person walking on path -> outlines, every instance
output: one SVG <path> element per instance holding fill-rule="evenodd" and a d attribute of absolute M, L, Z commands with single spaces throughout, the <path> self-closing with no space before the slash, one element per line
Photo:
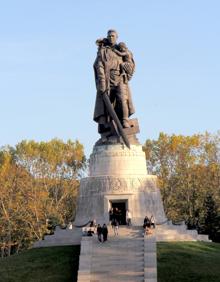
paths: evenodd
<path fill-rule="evenodd" d="M 127 226 L 131 226 L 131 222 L 132 216 L 130 210 L 127 210 L 126 213 L 126 218 Z"/>
<path fill-rule="evenodd" d="M 103 224 L 102 228 L 103 242 L 107 241 L 108 232 L 108 228 L 107 228 L 106 224 Z"/>
<path fill-rule="evenodd" d="M 97 234 L 99 243 L 100 242 L 102 242 L 102 228 L 100 224 L 98 224 L 97 229 Z"/>
<path fill-rule="evenodd" d="M 114 234 L 115 236 L 118 235 L 120 234 L 118 234 L 119 224 L 118 222 L 115 218 L 112 222 L 113 230 L 114 230 Z"/>

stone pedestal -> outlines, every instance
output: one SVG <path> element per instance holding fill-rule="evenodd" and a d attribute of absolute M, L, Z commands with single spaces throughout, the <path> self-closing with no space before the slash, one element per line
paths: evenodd
<path fill-rule="evenodd" d="M 97 223 L 109 223 L 109 210 L 113 202 L 124 202 L 126 209 L 130 210 L 132 214 L 132 225 L 143 225 L 143 220 L 146 215 L 150 216 L 153 214 L 157 222 L 164 222 L 166 220 L 161 199 L 160 191 L 157 186 L 157 177 L 153 175 L 148 175 L 147 173 L 145 155 L 142 149 L 142 146 L 138 144 L 134 145 L 129 149 L 122 144 L 115 144 L 113 145 L 101 145 L 95 146 L 90 157 L 89 170 L 89 176 L 81 180 L 75 222 L 76 225 L 82 225 L 89 221 L 89 220 L 96 219 Z"/>

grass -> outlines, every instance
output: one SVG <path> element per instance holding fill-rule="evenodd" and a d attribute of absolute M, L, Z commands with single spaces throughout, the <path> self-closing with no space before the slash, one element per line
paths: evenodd
<path fill-rule="evenodd" d="M 15 255 L 6 258 L 0 259 L 0 282 L 70 282 L 77 281 L 77 275 L 80 246 L 65 246 L 61 247 L 51 247 L 45 248 L 31 249 Z"/>
<path fill-rule="evenodd" d="M 157 246 L 158 270 L 158 282 L 220 282 L 220 244 L 215 243 L 195 242 L 171 242 L 169 243 L 158 243 Z"/>
<path fill-rule="evenodd" d="M 64 247 L 53 247 L 34 249 L 22 252 L 21 254 L 11 256 L 11 257 L 0 259 L 0 282 L 72 282 L 77 281 L 77 275 L 80 246 L 66 246 Z M 168 243 L 157 243 L 158 257 L 158 282 L 220 282 L 220 244 L 215 243 L 193 242 L 172 242 Z"/>

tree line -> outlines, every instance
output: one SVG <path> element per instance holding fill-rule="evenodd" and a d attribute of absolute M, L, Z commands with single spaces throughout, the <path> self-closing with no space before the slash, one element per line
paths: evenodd
<path fill-rule="evenodd" d="M 80 176 L 86 165 L 86 160 L 84 154 L 83 145 L 76 141 L 69 140 L 65 143 L 59 139 L 54 139 L 48 142 L 22 141 L 14 147 L 5 147 L 0 150 L 0 248 L 2 257 L 29 247 L 35 241 L 43 238 L 43 236 L 49 232 L 49 228 L 58 224 L 64 225 L 74 219 L 75 208 Z"/>
<path fill-rule="evenodd" d="M 210 134 L 206 132 L 205 134 L 196 134 L 191 136 L 175 135 L 168 135 L 164 133 L 160 133 L 158 140 L 146 140 L 144 147 L 149 174 L 157 174 L 165 210 L 167 217 L 175 223 L 185 221 L 189 228 L 195 228 L 201 233 L 209 234 L 211 239 L 215 241 L 220 241 L 220 131 L 216 134 Z"/>
<path fill-rule="evenodd" d="M 80 179 L 86 168 L 86 161 L 83 146 L 79 141 L 68 140 L 65 144 L 62 140 L 54 139 L 47 142 L 25 141 L 20 142 L 14 147 L 7 146 L 0 149 L 0 255 L 3 257 L 31 246 L 34 241 L 41 239 L 50 231 L 51 227 L 58 224 L 64 226 L 69 222 L 74 220 L 76 203 Z M 161 132 L 157 140 L 146 140 L 144 147 L 146 158 L 148 173 L 157 175 L 166 214 L 175 224 L 184 220 L 189 228 L 195 228 L 201 233 L 208 233 L 213 240 L 220 241 L 220 133 L 213 135 L 208 133 L 189 136 L 175 135 L 168 135 Z"/>

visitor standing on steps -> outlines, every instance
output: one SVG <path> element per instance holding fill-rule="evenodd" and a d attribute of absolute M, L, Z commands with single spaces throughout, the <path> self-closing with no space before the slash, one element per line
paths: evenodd
<path fill-rule="evenodd" d="M 155 228 L 155 219 L 153 215 L 151 215 L 150 222 L 152 227 Z"/>
<path fill-rule="evenodd" d="M 121 215 L 120 210 L 116 207 L 113 211 L 113 219 L 117 221 L 118 223 L 119 225 L 120 223 L 121 217 L 120 219 Z"/>
<path fill-rule="evenodd" d="M 152 234 L 151 225 L 151 221 L 148 216 L 145 216 L 144 221 L 143 228 L 145 229 L 145 233 L 146 235 L 151 234 Z"/>
<path fill-rule="evenodd" d="M 115 237 L 116 235 L 120 235 L 118 234 L 119 226 L 119 221 L 118 223 L 117 219 L 113 219 L 112 224 L 114 232 Z"/>
<path fill-rule="evenodd" d="M 102 228 L 103 242 L 107 241 L 108 232 L 108 228 L 107 228 L 106 224 L 103 224 Z"/>
<path fill-rule="evenodd" d="M 97 234 L 99 243 L 100 242 L 102 242 L 102 228 L 100 224 L 98 224 L 97 229 Z"/>
<path fill-rule="evenodd" d="M 113 209 L 112 207 L 109 211 L 109 223 L 110 225 L 113 219 Z"/>
<path fill-rule="evenodd" d="M 131 212 L 132 211 L 128 210 L 126 212 L 126 218 L 127 226 L 131 226 L 131 221 L 132 217 Z"/>
<path fill-rule="evenodd" d="M 150 224 L 151 226 L 150 221 L 150 220 L 147 215 L 146 217 L 145 215 L 143 227 L 145 229 L 146 228 L 150 228 Z"/>

